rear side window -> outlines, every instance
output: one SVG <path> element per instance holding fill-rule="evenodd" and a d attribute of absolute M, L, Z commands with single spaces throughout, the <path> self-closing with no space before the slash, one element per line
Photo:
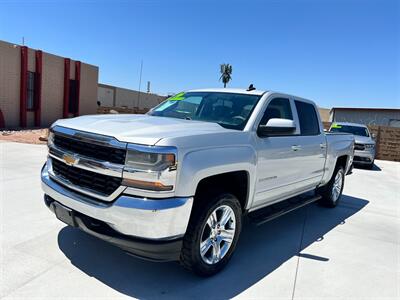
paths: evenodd
<path fill-rule="evenodd" d="M 299 101 L 295 101 L 295 103 L 299 119 L 301 132 L 301 135 L 317 135 L 320 133 L 319 124 L 318 118 L 315 110 L 314 105 L 305 102 Z"/>
<path fill-rule="evenodd" d="M 293 120 L 293 118 L 290 104 L 289 99 L 283 98 L 275 98 L 269 103 L 265 111 L 261 121 L 260 124 L 262 125 L 266 125 L 269 120 L 273 118 L 280 118 Z"/>

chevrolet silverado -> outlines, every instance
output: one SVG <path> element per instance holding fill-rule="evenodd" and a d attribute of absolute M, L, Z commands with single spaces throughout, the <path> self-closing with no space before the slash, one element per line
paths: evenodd
<path fill-rule="evenodd" d="M 345 177 L 352 164 L 354 149 L 354 135 L 341 133 L 324 133 L 317 107 L 312 101 L 286 94 L 252 89 L 203 89 L 183 92 L 169 98 L 144 115 L 94 115 L 58 120 L 51 126 L 48 141 L 48 159 L 41 172 L 45 203 L 60 220 L 121 248 L 130 254 L 143 258 L 160 261 L 179 260 L 183 266 L 199 275 L 208 276 L 215 274 L 225 266 L 234 252 L 240 234 L 244 215 L 259 224 L 315 201 L 327 207 L 337 207 L 342 193 Z"/>

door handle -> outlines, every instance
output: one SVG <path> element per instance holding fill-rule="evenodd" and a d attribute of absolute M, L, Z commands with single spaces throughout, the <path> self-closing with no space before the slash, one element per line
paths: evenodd
<path fill-rule="evenodd" d="M 326 147 L 326 143 L 321 143 L 320 146 L 321 149 L 325 149 Z"/>
<path fill-rule="evenodd" d="M 302 149 L 303 148 L 299 145 L 294 145 L 290 148 L 294 151 L 298 151 Z"/>

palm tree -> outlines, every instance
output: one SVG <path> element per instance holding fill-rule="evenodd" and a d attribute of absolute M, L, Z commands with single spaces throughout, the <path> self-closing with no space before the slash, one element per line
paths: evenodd
<path fill-rule="evenodd" d="M 233 78 L 231 77 L 232 71 L 232 66 L 229 64 L 221 64 L 220 67 L 220 71 L 221 75 L 220 79 L 224 84 L 224 88 L 226 88 L 227 83 Z"/>

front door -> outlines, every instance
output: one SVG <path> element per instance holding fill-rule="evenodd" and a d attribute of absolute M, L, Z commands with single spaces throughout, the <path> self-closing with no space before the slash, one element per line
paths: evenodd
<path fill-rule="evenodd" d="M 300 130 L 298 124 L 296 124 L 296 131 L 289 135 L 281 136 L 274 135 L 274 136 L 263 137 L 257 136 L 257 150 L 258 154 L 256 188 L 254 200 L 254 207 L 265 205 L 292 193 L 296 182 L 301 178 L 302 154 L 298 150 L 299 142 L 302 138 L 299 136 Z M 270 118 L 281 118 L 294 120 L 295 112 L 293 101 L 288 98 L 272 98 L 268 103 L 260 123 L 265 126 Z"/>

